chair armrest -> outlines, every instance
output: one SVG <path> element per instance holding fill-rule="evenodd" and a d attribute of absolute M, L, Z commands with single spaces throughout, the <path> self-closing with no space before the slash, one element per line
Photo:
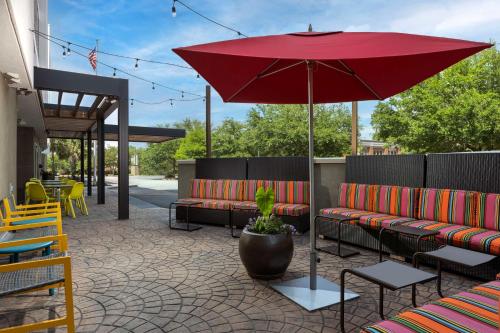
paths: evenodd
<path fill-rule="evenodd" d="M 47 236 L 31 238 L 15 240 L 0 242 L 0 248 L 5 248 L 24 245 L 29 244 L 33 244 L 53 241 L 57 241 L 60 245 L 61 252 L 66 252 L 68 247 L 67 234 L 61 234 L 59 235 Z"/>
<path fill-rule="evenodd" d="M 26 269 L 43 267 L 59 265 L 66 267 L 71 265 L 71 257 L 66 255 L 60 257 L 44 259 L 36 260 L 25 261 L 17 263 L 8 264 L 0 265 L 0 273 L 4 273 Z"/>

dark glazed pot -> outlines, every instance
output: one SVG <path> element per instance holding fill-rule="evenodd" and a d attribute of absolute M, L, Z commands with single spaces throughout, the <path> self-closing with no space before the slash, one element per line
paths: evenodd
<path fill-rule="evenodd" d="M 239 240 L 239 251 L 240 257 L 249 275 L 253 278 L 267 280 L 279 278 L 283 276 L 292 259 L 294 247 L 292 234 L 278 234 L 266 235 L 253 233 L 244 229 Z"/>

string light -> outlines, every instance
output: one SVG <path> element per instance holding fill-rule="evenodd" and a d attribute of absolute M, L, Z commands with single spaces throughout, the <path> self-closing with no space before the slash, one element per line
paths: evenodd
<path fill-rule="evenodd" d="M 155 60 L 148 59 L 144 59 L 136 57 L 129 56 L 98 50 L 94 51 L 98 54 L 102 54 L 110 56 L 115 57 L 133 60 L 149 63 L 165 65 L 180 68 L 194 70 L 190 66 L 167 62 Z M 90 47 L 86 46 L 66 40 L 52 35 L 48 35 L 40 31 L 31 29 L 29 30 L 43 38 L 44 38 L 53 42 L 57 41 L 66 44 L 70 44 L 88 51 L 94 50 L 94 47 Z"/>
<path fill-rule="evenodd" d="M 135 105 L 134 104 L 134 100 L 132 97 L 131 102 L 131 106 Z"/>
<path fill-rule="evenodd" d="M 196 98 L 188 99 L 183 99 L 169 98 L 162 100 L 154 102 L 143 101 L 139 99 L 135 98 L 130 99 L 132 100 L 134 104 L 139 103 L 137 104 L 154 105 L 158 105 L 168 103 L 172 105 L 175 102 L 184 102 L 205 101 L 205 97 L 200 97 Z"/>
<path fill-rule="evenodd" d="M 182 91 L 181 98 L 184 98 L 184 91 Z"/>
<path fill-rule="evenodd" d="M 68 45 L 67 48 L 67 55 L 69 56 L 71 53 L 71 51 L 70 47 L 71 43 L 69 42 L 66 44 Z"/>
<path fill-rule="evenodd" d="M 116 68 L 113 68 L 113 76 L 116 76 Z"/>
<path fill-rule="evenodd" d="M 173 106 L 173 101 L 174 100 L 170 99 L 170 104 L 172 108 Z"/>
<path fill-rule="evenodd" d="M 66 57 L 67 53 L 66 52 L 66 48 L 63 46 L 62 45 L 63 51 L 62 56 L 65 57 Z"/>
<path fill-rule="evenodd" d="M 210 22 L 235 33 L 240 37 L 242 36 L 244 37 L 248 37 L 248 36 L 237 30 L 212 19 L 194 9 L 182 1 L 180 0 L 173 0 L 172 12 L 172 16 L 176 18 L 176 11 L 175 4 L 178 3 L 190 11 L 199 16 Z"/>
<path fill-rule="evenodd" d="M 173 0 L 172 9 L 171 8 L 172 13 L 172 17 L 174 17 L 175 19 L 176 15 L 176 9 L 175 4 L 176 0 Z"/>
<path fill-rule="evenodd" d="M 135 68 L 138 68 L 138 65 L 139 59 L 136 58 Z"/>
<path fill-rule="evenodd" d="M 127 72 L 123 70 L 105 63 L 101 61 L 97 61 L 97 63 L 114 71 L 112 73 L 118 73 L 120 72 L 130 77 L 152 84 L 153 90 L 157 86 L 180 93 L 184 90 L 178 89 L 149 80 L 132 73 Z M 41 37 L 63 48 L 63 56 L 67 55 L 66 54 L 66 47 L 62 44 L 54 40 L 50 36 L 46 37 L 40 34 L 40 38 Z M 203 97 L 203 95 L 187 91 L 183 91 L 187 94 L 198 97 Z M 77 51 L 71 51 L 74 53 L 85 58 L 88 58 L 88 56 Z M 142 61 L 139 57 L 138 59 Z M 36 31 L 31 30 L 34 32 Z"/>

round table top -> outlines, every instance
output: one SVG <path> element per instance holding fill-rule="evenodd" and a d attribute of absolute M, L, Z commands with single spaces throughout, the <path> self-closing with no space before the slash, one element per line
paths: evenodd
<path fill-rule="evenodd" d="M 0 254 L 11 254 L 20 253 L 37 250 L 46 248 L 50 246 L 55 242 L 52 241 L 47 241 L 49 242 L 44 242 L 21 245 L 3 248 L 0 248 Z"/>
<path fill-rule="evenodd" d="M 68 188 L 73 186 L 73 185 L 62 183 L 56 183 L 50 184 L 51 183 L 42 185 L 46 188 Z"/>

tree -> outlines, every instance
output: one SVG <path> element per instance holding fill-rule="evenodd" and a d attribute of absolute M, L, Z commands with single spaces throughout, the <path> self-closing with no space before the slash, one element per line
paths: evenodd
<path fill-rule="evenodd" d="M 372 116 L 372 124 L 375 130 L 375 138 L 393 144 L 398 144 L 408 151 L 417 153 L 440 152 L 493 150 L 500 149 L 500 52 L 493 47 L 477 55 L 464 60 L 450 68 L 389 100 L 378 104 Z"/>
<path fill-rule="evenodd" d="M 214 157 L 240 157 L 249 156 L 245 148 L 244 139 L 245 125 L 242 123 L 231 118 L 228 118 L 223 121 L 221 125 L 217 126 L 212 132 L 213 142 L 212 152 Z"/>
<path fill-rule="evenodd" d="M 308 156 L 308 113 L 306 105 L 258 105 L 249 111 L 243 143 L 247 144 L 245 148 L 251 156 Z M 345 105 L 315 105 L 314 111 L 315 135 L 315 156 L 321 157 L 332 156 L 342 156 L 348 153 L 350 148 L 351 114 Z"/>
<path fill-rule="evenodd" d="M 114 175 L 115 175 L 118 169 L 118 148 L 114 146 L 109 146 L 105 148 L 105 164 L 113 176 Z"/>
<path fill-rule="evenodd" d="M 174 157 L 178 160 L 200 158 L 205 157 L 206 153 L 205 140 L 205 126 L 203 122 L 196 120 L 187 119 L 182 123 L 187 132 L 185 138 L 181 141 L 179 146 Z"/>

